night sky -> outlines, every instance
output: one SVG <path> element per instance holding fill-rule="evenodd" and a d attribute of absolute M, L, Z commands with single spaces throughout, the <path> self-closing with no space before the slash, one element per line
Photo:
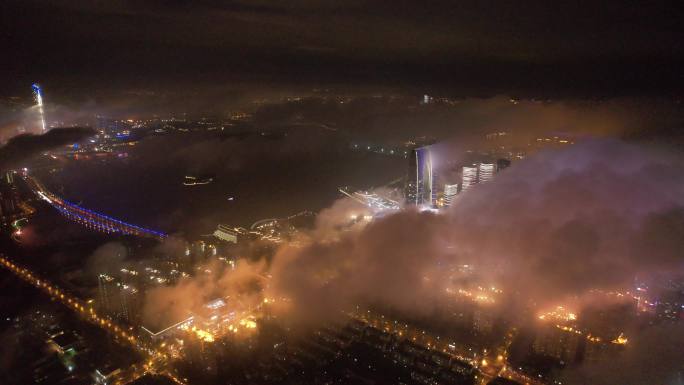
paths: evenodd
<path fill-rule="evenodd" d="M 0 37 L 4 53 L 0 66 L 4 94 L 18 93 L 34 80 L 45 83 L 73 97 L 87 90 L 122 90 L 130 88 L 163 87 L 170 89 L 211 84 L 380 86 L 403 87 L 453 96 L 489 96 L 495 94 L 554 97 L 601 97 L 647 95 L 680 95 L 684 81 L 681 70 L 684 60 L 682 12 L 666 2 L 487 1 L 473 2 L 435 1 L 426 2 L 396 1 L 245 1 L 164 1 L 160 0 L 74 1 L 6 0 L 0 6 Z"/>

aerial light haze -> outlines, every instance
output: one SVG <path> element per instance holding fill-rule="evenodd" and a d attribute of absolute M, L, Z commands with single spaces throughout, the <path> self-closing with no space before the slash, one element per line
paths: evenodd
<path fill-rule="evenodd" d="M 178 385 L 245 384 L 567 385 L 684 384 L 684 142 L 683 12 L 665 4 L 533 2 L 524 5 L 503 3 L 276 1 L 130 1 L 110 2 L 10 0 L 3 3 L 0 30 L 5 54 L 0 69 L 0 334 L 0 382 L 9 384 Z"/>

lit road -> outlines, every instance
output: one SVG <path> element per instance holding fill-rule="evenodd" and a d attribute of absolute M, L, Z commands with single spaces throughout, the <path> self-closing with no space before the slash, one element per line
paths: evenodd
<path fill-rule="evenodd" d="M 4 267 L 11 272 L 20 278 L 46 293 L 52 298 L 59 301 L 71 309 L 82 315 L 82 317 L 94 323 L 113 335 L 117 340 L 127 343 L 137 348 L 139 348 L 136 338 L 130 332 L 130 328 L 125 328 L 116 324 L 107 318 L 99 316 L 92 307 L 88 304 L 64 291 L 46 280 L 38 277 L 37 275 L 29 270 L 14 263 L 3 255 L 0 255 L 0 265 Z"/>
<path fill-rule="evenodd" d="M 134 225 L 84 208 L 74 204 L 50 192 L 34 177 L 28 176 L 25 179 L 29 187 L 42 199 L 47 202 L 67 218 L 88 228 L 101 232 L 110 234 L 117 233 L 151 238 L 164 239 L 167 235 L 161 232 Z"/>
<path fill-rule="evenodd" d="M 32 285 L 77 313 L 85 320 L 90 322 L 104 330 L 118 342 L 130 346 L 147 357 L 147 362 L 142 365 L 135 365 L 124 371 L 114 383 L 121 384 L 132 382 L 148 373 L 164 375 L 179 385 L 187 385 L 175 376 L 166 368 L 167 363 L 161 353 L 150 349 L 143 344 L 139 340 L 132 332 L 133 328 L 120 325 L 108 318 L 101 316 L 87 303 L 56 286 L 49 281 L 40 277 L 30 270 L 11 261 L 4 254 L 0 254 L 0 265 L 24 281 Z"/>

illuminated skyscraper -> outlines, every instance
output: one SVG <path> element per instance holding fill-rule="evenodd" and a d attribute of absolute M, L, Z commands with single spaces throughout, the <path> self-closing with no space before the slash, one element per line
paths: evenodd
<path fill-rule="evenodd" d="M 478 183 L 486 182 L 492 180 L 494 176 L 495 170 L 495 165 L 491 163 L 479 163 L 478 166 Z"/>
<path fill-rule="evenodd" d="M 422 206 L 433 206 L 436 198 L 436 193 L 434 185 L 433 165 L 429 146 L 417 148 L 412 150 L 409 156 L 409 168 L 408 177 L 405 194 L 407 204 Z"/>
<path fill-rule="evenodd" d="M 132 323 L 140 319 L 139 318 L 141 305 L 141 296 L 139 291 L 131 285 L 121 284 L 119 285 L 120 301 L 120 316 L 127 321 Z"/>
<path fill-rule="evenodd" d="M 448 207 L 449 206 L 453 203 L 453 201 L 458 193 L 458 189 L 459 185 L 457 184 L 445 184 L 444 189 L 444 205 Z"/>
<path fill-rule="evenodd" d="M 434 177 L 432 159 L 429 147 L 423 147 L 416 150 L 418 175 L 417 182 L 417 200 L 418 204 L 429 206 L 433 205 L 435 200 Z"/>
<path fill-rule="evenodd" d="M 120 291 L 119 284 L 114 277 L 104 274 L 99 274 L 98 278 L 99 304 L 99 309 L 105 313 L 113 315 L 117 313 L 117 306 Z"/>
<path fill-rule="evenodd" d="M 465 191 L 474 185 L 478 183 L 478 168 L 476 164 L 471 165 L 473 166 L 466 166 L 462 167 L 462 174 L 461 191 Z"/>
<path fill-rule="evenodd" d="M 416 155 L 415 150 L 412 150 L 408 156 L 409 164 L 406 183 L 405 188 L 405 200 L 407 205 L 416 205 L 417 187 L 417 168 Z"/>

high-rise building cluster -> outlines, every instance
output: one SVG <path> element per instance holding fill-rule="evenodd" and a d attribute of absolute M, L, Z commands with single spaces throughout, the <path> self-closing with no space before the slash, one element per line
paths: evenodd
<path fill-rule="evenodd" d="M 461 186 L 459 190 L 459 193 L 467 190 L 477 184 L 486 182 L 492 180 L 498 169 L 496 164 L 490 163 L 479 162 L 463 166 L 461 170 Z"/>
<path fill-rule="evenodd" d="M 498 159 L 496 163 L 488 161 L 475 162 L 459 166 L 456 171 L 439 169 L 435 166 L 431 152 L 431 146 L 428 145 L 412 149 L 408 157 L 409 165 L 405 187 L 405 198 L 406 204 L 427 208 L 437 208 L 450 206 L 459 194 L 468 190 L 477 184 L 487 182 L 493 179 L 496 173 L 510 166 L 511 162 L 507 159 Z"/>

